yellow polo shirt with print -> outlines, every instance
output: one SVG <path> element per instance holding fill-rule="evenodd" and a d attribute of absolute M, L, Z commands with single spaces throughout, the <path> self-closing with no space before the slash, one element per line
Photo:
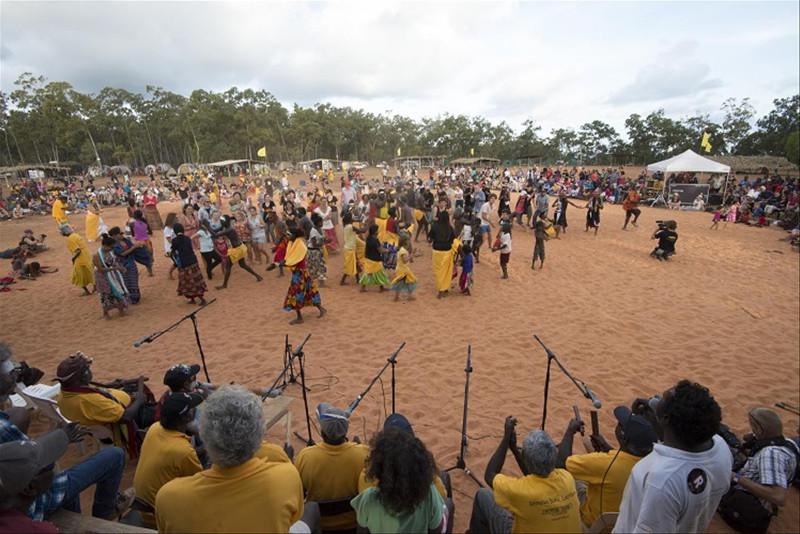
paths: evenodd
<path fill-rule="evenodd" d="M 110 399 L 99 393 L 78 393 L 62 391 L 58 400 L 58 405 L 61 412 L 67 419 L 88 426 L 119 422 L 123 415 L 126 407 L 131 404 L 131 397 L 124 391 L 117 389 L 106 389 L 117 401 Z"/>
<path fill-rule="evenodd" d="M 369 452 L 369 448 L 360 444 L 348 442 L 338 445 L 331 445 L 323 442 L 300 451 L 295 460 L 295 464 L 300 474 L 307 499 L 311 501 L 321 501 L 356 496 L 359 492 L 359 478 Z M 322 530 L 333 529 L 356 528 L 355 512 L 347 512 L 339 515 L 323 517 L 321 522 Z"/>
<path fill-rule="evenodd" d="M 591 526 L 601 513 L 601 486 L 603 499 L 602 512 L 618 512 L 625 487 L 633 467 L 642 458 L 620 451 L 615 461 L 616 449 L 602 453 L 592 453 L 569 456 L 566 461 L 566 469 L 577 480 L 581 480 L 587 483 L 587 498 L 580 508 L 582 520 L 587 526 Z M 613 465 L 609 468 L 613 460 Z"/>
<path fill-rule="evenodd" d="M 513 514 L 514 518 L 512 533 L 516 534 L 527 533 L 582 533 L 579 505 L 574 478 L 565 469 L 555 469 L 546 477 L 529 475 L 519 478 L 498 474 L 493 481 L 494 498 L 496 503 Z"/>
<path fill-rule="evenodd" d="M 167 483 L 158 491 L 155 504 L 157 525 L 159 533 L 256 532 L 288 532 L 289 527 L 301 518 L 304 505 L 302 483 L 295 467 L 289 463 L 266 462 L 255 457 L 238 466 L 225 469 L 215 465 L 190 477 L 178 478 Z"/>
<path fill-rule="evenodd" d="M 142 445 L 133 481 L 136 494 L 138 498 L 153 506 L 155 502 L 156 495 L 161 487 L 168 482 L 176 478 L 194 475 L 203 469 L 189 436 L 182 432 L 166 429 L 158 421 L 149 427 Z M 142 517 L 149 526 L 155 526 L 154 514 L 143 512 Z"/>
<path fill-rule="evenodd" d="M 290 463 L 291 461 L 283 448 L 275 444 L 263 441 L 259 449 L 253 456 L 268 462 Z"/>

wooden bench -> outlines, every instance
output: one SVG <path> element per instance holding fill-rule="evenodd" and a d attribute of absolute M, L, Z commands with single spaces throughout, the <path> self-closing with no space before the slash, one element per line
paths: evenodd
<path fill-rule="evenodd" d="M 262 404 L 262 411 L 265 424 L 265 431 L 267 431 L 282 419 L 285 419 L 286 433 L 285 443 L 291 443 L 291 414 L 289 407 L 294 398 L 284 396 L 278 396 L 278 397 L 266 399 Z"/>
<path fill-rule="evenodd" d="M 88 515 L 79 514 L 62 509 L 51 516 L 47 520 L 55 524 L 60 532 L 66 534 L 106 534 L 104 533 L 113 534 L 144 534 L 146 533 L 153 534 L 157 532 L 155 530 L 134 526 L 122 523 L 105 520 Z"/>

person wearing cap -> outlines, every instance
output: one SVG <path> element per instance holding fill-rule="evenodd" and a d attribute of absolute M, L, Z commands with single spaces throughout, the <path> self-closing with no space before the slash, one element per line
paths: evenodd
<path fill-rule="evenodd" d="M 744 447 L 749 457 L 741 469 L 732 473 L 733 486 L 723 498 L 720 504 L 720 514 L 726 522 L 740 532 L 766 532 L 772 519 L 786 503 L 788 495 L 788 487 L 796 476 L 800 450 L 795 443 L 784 437 L 782 421 L 777 413 L 771 409 L 758 407 L 750 411 L 748 417 L 752 435 L 746 437 Z"/>
<path fill-rule="evenodd" d="M 156 520 L 159 532 L 287 532 L 292 525 L 303 517 L 304 522 L 313 524 L 312 516 L 319 513 L 315 506 L 304 506 L 302 483 L 296 469 L 289 463 L 266 462 L 253 456 L 261 444 L 264 431 L 262 404 L 259 398 L 240 386 L 224 386 L 211 394 L 205 402 L 200 418 L 200 435 L 212 464 L 211 468 L 199 472 L 191 476 L 173 479 L 160 488 L 155 498 Z"/>
<path fill-rule="evenodd" d="M 187 428 L 195 419 L 195 409 L 203 400 L 203 396 L 198 393 L 168 392 L 161 402 L 160 420 L 149 427 L 142 446 L 134 477 L 134 486 L 137 498 L 153 508 L 158 490 L 169 481 L 176 478 L 190 476 L 203 470 L 202 464 L 187 432 Z M 152 511 L 142 511 L 142 517 L 147 527 L 155 527 L 155 518 Z"/>
<path fill-rule="evenodd" d="M 94 288 L 91 292 L 87 289 L 95 283 L 92 262 L 92 255 L 85 240 L 67 224 L 62 224 L 59 228 L 62 235 L 67 238 L 67 247 L 71 254 L 72 268 L 71 283 L 74 285 L 83 289 L 85 295 L 89 295 L 94 292 Z"/>
<path fill-rule="evenodd" d="M 300 475 L 308 501 L 328 501 L 354 497 L 358 492 L 359 477 L 370 449 L 362 444 L 347 441 L 347 434 L 349 427 L 349 413 L 325 403 L 320 403 L 316 411 L 323 442 L 303 449 L 298 454 L 295 460 L 295 464 Z M 323 517 L 321 526 L 325 530 L 356 529 L 355 513 L 351 511 L 336 515 Z"/>
<path fill-rule="evenodd" d="M 633 414 L 626 406 L 619 406 L 613 411 L 617 422 L 615 433 L 620 446 L 618 450 L 613 449 L 601 435 L 591 437 L 592 444 L 596 452 L 586 454 L 572 455 L 572 449 L 574 434 L 583 428 L 583 422 L 576 419 L 570 421 L 559 448 L 558 465 L 565 468 L 576 479 L 582 521 L 589 528 L 603 512 L 618 512 L 623 492 L 631 471 L 637 462 L 652 451 L 653 445 L 657 440 L 656 432 L 645 418 Z"/>
<path fill-rule="evenodd" d="M 127 442 L 130 455 L 135 456 L 135 424 L 144 429 L 151 421 L 145 421 L 141 413 L 147 399 L 144 386 L 144 377 L 140 376 L 135 382 L 137 390 L 133 398 L 123 390 L 113 388 L 127 381 L 116 381 L 106 387 L 91 385 L 93 375 L 91 369 L 92 359 L 80 352 L 76 352 L 61 362 L 57 369 L 56 379 L 61 383 L 61 391 L 58 401 L 59 410 L 68 419 L 89 426 L 111 424 L 114 432 L 114 443 L 120 445 Z M 114 423 L 125 423 L 127 433 L 122 429 L 122 425 Z"/>
<path fill-rule="evenodd" d="M 490 489 L 481 488 L 475 496 L 469 530 L 472 534 L 485 532 L 496 533 L 573 533 L 582 531 L 578 499 L 574 479 L 568 471 L 556 467 L 557 449 L 549 435 L 541 430 L 530 432 L 523 441 L 521 452 L 517 449 L 515 428 L 517 419 L 509 416 L 505 421 L 503 438 L 486 467 L 485 480 Z M 500 474 L 509 448 L 516 459 L 523 476 L 518 478 Z"/>
<path fill-rule="evenodd" d="M 652 452 L 634 466 L 625 488 L 619 514 L 613 532 L 625 533 L 636 532 L 705 532 L 723 496 L 730 487 L 733 458 L 728 445 L 718 434 L 721 420 L 721 409 L 706 387 L 683 379 L 664 393 L 656 408 L 656 415 L 664 443 L 655 444 Z"/>

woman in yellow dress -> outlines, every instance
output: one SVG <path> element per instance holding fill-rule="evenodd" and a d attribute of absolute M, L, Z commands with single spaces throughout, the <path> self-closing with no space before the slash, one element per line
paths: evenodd
<path fill-rule="evenodd" d="M 67 248 L 72 254 L 72 268 L 71 283 L 76 286 L 82 288 L 84 292 L 84 296 L 89 295 L 94 292 L 94 287 L 90 293 L 88 286 L 95 284 L 92 262 L 92 256 L 88 248 L 87 242 L 66 223 L 60 227 L 61 234 L 67 238 Z"/>
<path fill-rule="evenodd" d="M 454 248 L 455 238 L 455 233 L 449 221 L 449 214 L 445 211 L 440 211 L 436 220 L 432 226 L 429 235 L 429 241 L 431 241 L 433 250 L 432 263 L 438 294 L 436 298 L 441 298 L 448 295 L 453 277 L 453 272 L 456 246 Z"/>
<path fill-rule="evenodd" d="M 407 300 L 414 300 L 413 292 L 415 291 L 417 280 L 410 267 L 411 258 L 408 249 L 410 236 L 404 235 L 400 237 L 399 245 L 400 247 L 397 253 L 397 263 L 396 274 L 392 282 L 392 289 L 395 293 L 395 302 L 399 301 L 400 293 L 404 290 L 407 294 Z"/>
<path fill-rule="evenodd" d="M 95 200 L 90 203 L 86 213 L 85 224 L 87 240 L 89 242 L 93 242 L 98 240 L 101 234 L 106 233 L 108 229 L 100 215 L 101 210 L 99 205 L 96 200 Z"/>
<path fill-rule="evenodd" d="M 346 285 L 347 277 L 352 275 L 358 282 L 358 276 L 360 260 L 358 251 L 359 247 L 358 243 L 359 241 L 358 234 L 364 231 L 355 228 L 352 220 L 352 216 L 350 212 L 346 212 L 342 219 L 344 227 L 344 267 L 340 285 Z"/>

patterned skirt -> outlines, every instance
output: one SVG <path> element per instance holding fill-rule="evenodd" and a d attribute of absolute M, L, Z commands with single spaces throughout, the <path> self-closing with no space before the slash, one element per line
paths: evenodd
<path fill-rule="evenodd" d="M 321 306 L 321 298 L 316 286 L 316 282 L 310 275 L 307 269 L 303 268 L 293 268 L 292 272 L 290 285 L 285 299 L 283 307 L 285 311 L 301 310 L 305 305 Z"/>
<path fill-rule="evenodd" d="M 178 269 L 178 282 L 177 295 L 189 298 L 201 298 L 207 290 L 207 286 L 201 270 L 198 263 L 185 268 Z"/>
<path fill-rule="evenodd" d="M 163 223 L 159 212 L 156 206 L 152 205 L 144 206 L 143 214 L 151 230 L 151 231 L 162 230 L 163 228 Z"/>
<path fill-rule="evenodd" d="M 326 280 L 326 276 L 327 270 L 322 250 L 309 248 L 307 254 L 307 266 L 309 274 L 314 280 Z"/>
<path fill-rule="evenodd" d="M 138 304 L 141 297 L 139 286 L 139 275 L 137 266 L 135 261 L 130 261 L 126 266 L 125 264 L 126 270 L 123 274 L 123 279 L 128 290 L 129 294 L 129 299 L 131 304 Z"/>

